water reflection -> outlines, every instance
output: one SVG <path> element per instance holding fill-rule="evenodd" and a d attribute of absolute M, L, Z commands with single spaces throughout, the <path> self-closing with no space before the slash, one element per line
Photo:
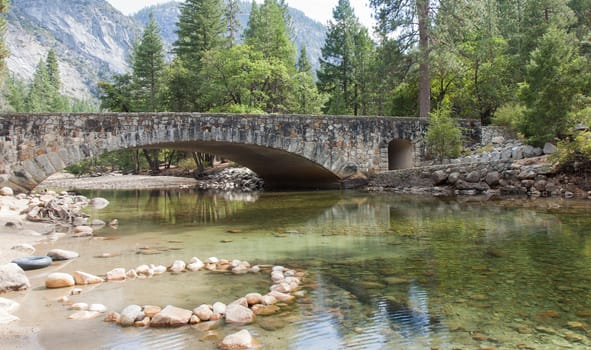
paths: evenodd
<path fill-rule="evenodd" d="M 91 193 L 105 197 L 112 201 L 111 207 L 95 214 L 107 219 L 116 215 L 121 221 L 119 232 L 105 233 L 119 236 L 117 246 L 149 243 L 166 245 L 177 241 L 180 250 L 164 251 L 149 262 L 166 264 L 178 258 L 215 256 L 302 267 L 309 272 L 304 297 L 278 315 L 260 318 L 258 323 L 247 327 L 270 349 L 382 349 L 523 348 L 552 349 L 565 344 L 574 349 L 590 348 L 587 317 L 591 317 L 591 229 L 591 211 L 588 203 L 561 205 L 541 203 L 539 207 L 529 208 L 529 203 L 468 202 L 381 195 L 368 195 L 355 192 L 264 193 L 257 197 L 236 197 L 205 193 L 145 192 L 127 193 Z M 130 345 L 139 331 L 147 340 L 162 334 L 149 330 L 111 330 L 112 347 Z M 186 286 L 167 285 L 170 303 L 192 303 L 194 299 L 205 300 L 209 295 L 187 294 Z M 179 347 L 191 348 L 194 331 L 172 330 L 171 337 Z M 109 263 L 131 267 L 145 261 L 122 250 L 121 257 Z M 235 282 L 221 278 L 216 284 L 216 291 L 230 290 Z M 147 298 L 160 288 L 151 280 L 147 287 L 142 287 Z M 71 265 L 84 264 L 84 256 L 98 255 L 90 251 Z M 121 290 L 121 298 L 132 302 L 134 297 Z M 103 241 L 99 249 L 103 250 L 110 241 Z M 215 348 L 215 344 L 200 344 L 207 348 Z"/>

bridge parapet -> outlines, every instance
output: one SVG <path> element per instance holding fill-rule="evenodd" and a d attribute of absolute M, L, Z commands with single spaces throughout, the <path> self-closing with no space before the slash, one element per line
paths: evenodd
<path fill-rule="evenodd" d="M 45 178 L 71 164 L 111 151 L 135 148 L 166 148 L 214 153 L 253 169 L 272 187 L 336 188 L 349 186 L 368 174 L 393 168 L 392 141 L 404 141 L 408 146 L 405 162 L 410 166 L 417 165 L 424 153 L 424 137 L 428 122 L 417 118 L 331 116 L 207 114 L 195 113 L 98 113 L 94 114 L 64 113 L 45 113 L 41 114 L 0 114 L 0 185 L 7 185 L 21 191 L 29 191 Z"/>

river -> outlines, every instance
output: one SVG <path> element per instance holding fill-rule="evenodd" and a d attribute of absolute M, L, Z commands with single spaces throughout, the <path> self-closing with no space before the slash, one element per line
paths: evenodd
<path fill-rule="evenodd" d="M 90 216 L 107 221 L 116 218 L 121 222 L 117 228 L 106 227 L 94 233 L 104 239 L 64 238 L 37 246 L 39 253 L 56 247 L 80 252 L 80 258 L 29 273 L 34 288 L 20 302 L 26 306 L 17 315 L 27 323 L 40 328 L 40 344 L 47 349 L 217 349 L 217 338 L 246 327 L 259 341 L 262 349 L 523 349 L 590 348 L 589 325 L 591 314 L 591 202 L 528 200 L 491 201 L 443 199 L 357 192 L 272 192 L 257 194 L 215 194 L 161 191 L 84 192 L 88 197 L 101 196 L 112 202 L 105 210 L 88 209 Z M 117 267 L 131 268 L 148 263 L 168 265 L 178 259 L 187 261 L 194 256 L 203 260 L 209 257 L 246 260 L 254 264 L 277 264 L 307 271 L 301 295 L 294 304 L 283 306 L 277 315 L 258 317 L 255 323 L 240 327 L 221 324 L 212 338 L 196 325 L 173 329 L 125 328 L 97 319 L 86 321 L 67 320 L 72 311 L 56 300 L 66 291 L 44 289 L 43 282 L 47 272 L 80 270 L 99 275 Z M 202 303 L 229 302 L 250 292 L 267 292 L 270 283 L 268 274 L 235 275 L 203 272 L 189 272 L 178 274 L 166 274 L 149 279 L 107 283 L 85 288 L 82 294 L 69 297 L 75 302 L 100 303 L 117 312 L 130 304 L 172 305 L 192 309 Z"/>

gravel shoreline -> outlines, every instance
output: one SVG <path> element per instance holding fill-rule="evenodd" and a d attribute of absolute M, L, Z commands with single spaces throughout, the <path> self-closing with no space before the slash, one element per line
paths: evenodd
<path fill-rule="evenodd" d="M 74 175 L 66 173 L 58 173 L 51 176 L 41 183 L 36 189 L 36 191 L 61 189 L 60 190 L 141 190 L 192 189 L 197 187 L 200 182 L 193 178 L 187 177 L 165 176 L 129 175 L 116 175 L 112 174 L 95 177 L 78 177 Z"/>

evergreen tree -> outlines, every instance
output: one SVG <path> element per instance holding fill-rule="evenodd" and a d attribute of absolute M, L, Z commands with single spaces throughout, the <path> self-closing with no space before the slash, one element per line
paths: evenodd
<path fill-rule="evenodd" d="M 564 30 L 551 26 L 539 41 L 538 47 L 531 53 L 531 60 L 526 69 L 526 83 L 522 83 L 521 98 L 527 108 L 525 113 L 522 128 L 523 133 L 534 143 L 539 144 L 549 141 L 564 132 L 569 124 L 569 112 L 573 110 L 577 98 L 584 92 L 589 80 L 588 62 L 579 55 L 575 37 Z"/>
<path fill-rule="evenodd" d="M 240 28 L 240 23 L 237 17 L 240 9 L 240 5 L 239 0 L 227 0 L 225 16 L 227 29 L 228 41 L 228 46 L 230 47 L 234 46 L 239 34 Z"/>
<path fill-rule="evenodd" d="M 25 105 L 28 112 L 50 112 L 52 101 L 54 97 L 53 92 L 54 88 L 51 84 L 47 70 L 47 66 L 45 61 L 41 59 L 38 64 L 35 71 L 29 92 L 25 101 Z"/>
<path fill-rule="evenodd" d="M 307 54 L 307 50 L 305 44 L 300 48 L 300 53 L 297 64 L 297 73 L 295 76 L 295 90 L 297 102 L 297 108 L 294 112 L 301 114 L 319 114 L 326 100 L 325 95 L 319 93 L 316 85 L 314 79 L 312 68 Z"/>
<path fill-rule="evenodd" d="M 134 112 L 132 105 L 132 98 L 131 94 L 132 88 L 132 78 L 130 74 L 123 74 L 113 76 L 113 82 L 102 81 L 98 83 L 99 88 L 101 92 L 99 97 L 101 102 L 100 104 L 100 108 L 111 112 Z"/>
<path fill-rule="evenodd" d="M 57 58 L 53 49 L 50 49 L 48 53 L 46 61 L 48 78 L 51 85 L 56 91 L 60 91 L 61 87 L 59 68 Z"/>
<path fill-rule="evenodd" d="M 159 33 L 160 31 L 151 12 L 149 22 L 143 33 L 141 40 L 135 45 L 132 62 L 133 72 L 132 78 L 133 84 L 133 94 L 135 107 L 134 109 L 138 111 L 157 111 L 162 109 L 162 104 L 159 102 L 163 83 L 162 78 L 164 72 L 165 64 L 164 52 L 162 40 Z"/>
<path fill-rule="evenodd" d="M 352 7 L 348 0 L 339 0 L 338 4 L 333 10 L 333 20 L 329 21 L 326 40 L 322 48 L 322 56 L 320 60 L 320 69 L 318 73 L 318 81 L 319 90 L 329 94 L 329 100 L 324 111 L 329 114 L 350 114 L 354 113 L 355 99 L 354 93 L 355 87 L 355 66 L 355 40 L 360 30 L 360 25 Z"/>
<path fill-rule="evenodd" d="M 431 105 L 430 101 L 431 97 L 430 84 L 430 47 L 431 17 L 430 0 L 370 0 L 370 4 L 375 10 L 375 17 L 378 22 L 378 31 L 381 33 L 395 34 L 398 38 L 398 42 L 404 51 L 412 49 L 418 42 L 418 57 L 417 61 L 419 65 L 418 79 L 419 91 L 419 116 L 425 118 L 429 116 Z"/>
<path fill-rule="evenodd" d="M 199 98 L 200 88 L 198 78 L 201 67 L 201 60 L 206 51 L 222 46 L 225 40 L 226 27 L 224 19 L 225 15 L 222 0 L 188 0 L 180 5 L 180 11 L 179 20 L 177 24 L 178 30 L 177 29 L 178 38 L 174 45 L 174 51 L 181 62 L 183 67 L 187 70 L 187 75 L 183 77 L 186 81 L 181 84 L 183 86 L 191 86 L 187 93 L 188 101 L 181 104 L 184 106 L 191 106 L 190 110 L 201 110 Z"/>
<path fill-rule="evenodd" d="M 262 52 L 265 58 L 275 58 L 288 65 L 295 68 L 296 53 L 296 49 L 292 40 L 286 20 L 287 16 L 284 2 L 279 3 L 277 0 L 265 0 L 261 6 L 257 6 L 253 1 L 252 8 L 247 27 L 244 33 L 244 39 L 245 43 L 254 49 Z"/>

